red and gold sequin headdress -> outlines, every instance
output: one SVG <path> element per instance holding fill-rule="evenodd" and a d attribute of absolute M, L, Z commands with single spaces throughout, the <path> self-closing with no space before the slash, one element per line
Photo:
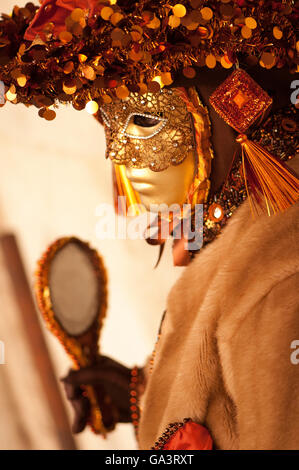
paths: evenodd
<path fill-rule="evenodd" d="M 44 0 L 39 7 L 30 2 L 23 8 L 14 7 L 11 15 L 2 14 L 0 25 L 0 78 L 6 85 L 6 99 L 14 103 L 22 102 L 27 105 L 34 105 L 40 108 L 40 116 L 50 120 L 55 117 L 55 111 L 47 109 L 54 103 L 72 103 L 75 109 L 82 109 L 87 105 L 92 113 L 98 103 L 109 102 L 114 95 L 123 99 L 131 91 L 143 93 L 147 91 L 157 91 L 161 85 L 171 85 L 176 71 L 181 70 L 186 77 L 193 78 L 196 72 L 194 66 L 214 69 L 218 63 L 226 69 L 241 62 L 250 65 L 258 64 L 266 69 L 288 67 L 292 73 L 298 70 L 298 45 L 296 41 L 295 28 L 298 23 L 299 9 L 298 1 L 275 2 L 271 0 L 254 1 L 248 0 L 223 1 L 215 0 L 157 0 L 133 2 L 129 0 Z"/>
<path fill-rule="evenodd" d="M 23 8 L 15 7 L 11 15 L 2 14 L 0 25 L 0 77 L 5 87 L 5 101 L 37 106 L 41 117 L 51 121 L 56 116 L 55 109 L 58 103 L 71 103 L 76 110 L 85 109 L 95 115 L 101 105 L 110 103 L 115 99 L 126 99 L 131 92 L 137 93 L 158 92 L 161 87 L 172 85 L 177 71 L 181 72 L 187 80 L 193 78 L 201 67 L 218 70 L 220 66 L 227 70 L 235 66 L 238 70 L 213 93 L 209 101 L 221 117 L 238 132 L 243 155 L 243 174 L 255 200 L 260 200 L 260 193 L 264 196 L 268 213 L 274 213 L 286 208 L 298 199 L 298 179 L 285 167 L 260 146 L 249 141 L 245 134 L 251 125 L 264 115 L 272 100 L 239 66 L 251 67 L 256 64 L 265 69 L 286 68 L 292 73 L 298 72 L 298 55 L 299 43 L 296 39 L 296 27 L 299 15 L 299 2 L 291 0 L 277 2 L 270 0 L 253 1 L 249 0 L 185 0 L 171 1 L 161 0 L 132 2 L 128 0 L 44 0 L 39 7 L 30 2 Z"/>

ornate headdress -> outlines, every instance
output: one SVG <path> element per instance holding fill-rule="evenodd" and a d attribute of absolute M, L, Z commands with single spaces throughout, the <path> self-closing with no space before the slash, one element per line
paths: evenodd
<path fill-rule="evenodd" d="M 39 8 L 29 1 L 24 8 L 14 7 L 11 15 L 3 14 L 0 23 L 0 78 L 6 85 L 6 99 L 14 103 L 20 102 L 40 108 L 40 116 L 50 120 L 55 117 L 55 111 L 48 108 L 56 102 L 64 103 L 71 102 L 76 110 L 86 107 L 93 114 L 98 104 L 110 102 L 113 95 L 123 99 L 132 91 L 141 93 L 158 91 L 161 85 L 171 85 L 177 71 L 181 69 L 186 78 L 193 78 L 196 73 L 195 67 L 215 68 L 218 63 L 227 69 L 238 63 L 251 65 L 258 64 L 267 69 L 287 66 L 292 73 L 298 70 L 298 43 L 295 32 L 299 14 L 298 3 L 290 0 L 279 2 L 268 0 L 254 2 L 250 0 L 178 0 L 182 2 L 162 0 L 133 2 L 129 0 L 44 0 Z"/>
<path fill-rule="evenodd" d="M 44 0 L 39 8 L 30 2 L 24 8 L 14 7 L 11 15 L 3 14 L 0 23 L 0 78 L 5 84 L 5 101 L 37 106 L 41 117 L 51 121 L 56 116 L 55 109 L 58 103 L 71 103 L 75 109 L 97 114 L 100 107 L 113 101 L 126 99 L 132 93 L 142 95 L 159 92 L 161 88 L 173 85 L 178 70 L 188 81 L 200 73 L 201 67 L 218 70 L 236 68 L 232 75 L 210 96 L 210 102 L 219 115 L 240 134 L 237 140 L 242 145 L 242 174 L 247 192 L 249 188 L 253 197 L 250 203 L 260 202 L 263 194 L 268 214 L 285 209 L 298 199 L 299 186 L 297 177 L 258 143 L 250 141 L 245 134 L 251 126 L 264 116 L 273 100 L 239 67 L 286 68 L 292 73 L 298 72 L 298 57 L 299 43 L 296 39 L 296 27 L 299 15 L 299 2 L 291 0 L 276 2 L 269 0 L 252 1 L 248 0 L 177 0 L 181 2 L 162 0 L 133 2 L 129 0 Z M 215 235 L 232 212 L 230 206 L 225 214 L 220 206 L 209 204 L 206 230 L 216 226 Z M 244 196 L 239 183 L 234 189 L 242 201 Z M 226 191 L 231 192 L 231 182 L 226 182 Z"/>

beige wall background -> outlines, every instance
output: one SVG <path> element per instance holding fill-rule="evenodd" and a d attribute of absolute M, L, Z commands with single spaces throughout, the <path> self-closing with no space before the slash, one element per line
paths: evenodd
<path fill-rule="evenodd" d="M 36 261 L 49 244 L 62 236 L 73 235 L 90 242 L 103 256 L 109 276 L 109 309 L 100 343 L 102 353 L 116 358 L 129 366 L 142 365 L 152 350 L 169 289 L 181 271 L 172 266 L 170 241 L 158 269 L 153 269 L 157 259 L 158 249 L 149 246 L 142 240 L 98 240 L 95 232 L 97 220 L 96 207 L 101 203 L 112 203 L 111 165 L 104 159 L 105 145 L 103 130 L 93 117 L 83 111 L 79 112 L 70 107 L 61 107 L 54 122 L 47 122 L 37 116 L 37 109 L 8 103 L 0 111 L 0 232 L 12 231 L 17 234 L 29 280 L 32 285 Z M 58 442 L 50 410 L 44 398 L 28 347 L 9 281 L 0 256 L 0 340 L 5 341 L 6 363 L 0 366 L 0 449 L 58 449 Z M 104 440 L 87 430 L 76 438 L 79 449 L 134 449 L 136 445 L 131 425 L 122 424 Z M 70 361 L 55 338 L 45 331 L 46 338 L 58 377 L 64 376 L 70 366 Z M 9 13 L 16 2 L 11 0 L 1 0 L 1 11 Z M 25 6 L 26 0 L 19 0 L 18 5 Z M 72 414 L 68 404 L 66 404 L 70 418 Z"/>

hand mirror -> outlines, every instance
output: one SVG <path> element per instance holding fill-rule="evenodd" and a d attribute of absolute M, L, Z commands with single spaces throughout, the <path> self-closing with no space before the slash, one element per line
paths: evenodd
<path fill-rule="evenodd" d="M 42 257 L 38 264 L 36 290 L 38 305 L 48 328 L 60 341 L 71 358 L 76 369 L 92 365 L 96 362 L 98 355 L 98 343 L 100 332 L 107 307 L 107 280 L 106 271 L 102 260 L 96 251 L 90 248 L 88 244 L 74 237 L 58 239 L 50 246 Z M 113 429 L 104 427 L 102 416 L 104 410 L 101 411 L 97 400 L 99 393 L 95 394 L 94 387 L 85 385 L 84 389 L 90 401 L 91 407 L 90 424 L 94 432 L 103 434 Z M 103 394 L 101 401 L 101 406 L 105 406 L 105 414 L 113 414 L 112 408 L 109 411 L 109 399 Z"/>

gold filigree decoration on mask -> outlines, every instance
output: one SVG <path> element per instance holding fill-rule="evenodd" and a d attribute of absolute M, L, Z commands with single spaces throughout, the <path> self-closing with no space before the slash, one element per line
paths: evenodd
<path fill-rule="evenodd" d="M 194 150 L 191 155 L 188 151 L 184 161 L 190 156 L 194 159 L 195 167 L 194 178 L 187 195 L 185 203 L 191 204 L 192 209 L 195 204 L 200 204 L 206 201 L 209 193 L 210 185 L 211 162 L 213 158 L 213 152 L 211 140 L 211 126 L 208 109 L 202 103 L 195 87 L 186 89 L 182 87 L 177 87 L 175 92 L 185 104 L 192 121 L 194 136 Z M 130 180 L 127 175 L 126 165 L 114 162 L 113 167 L 113 173 L 115 205 L 117 212 L 122 215 L 126 214 L 130 207 L 130 215 L 139 215 L 140 195 L 133 187 Z M 110 118 L 103 108 L 101 123 L 105 123 L 108 128 L 111 124 Z M 168 189 L 171 193 L 174 189 L 176 184 L 173 179 L 173 174 L 168 173 L 169 177 L 168 185 Z M 118 207 L 118 196 L 126 196 L 126 207 Z M 182 169 L 181 175 L 182 181 L 186 176 L 184 165 L 177 165 L 178 169 Z M 132 211 L 132 206 L 139 207 L 136 212 Z M 165 174 L 168 170 L 164 172 L 160 172 Z M 99 121 L 101 116 L 98 116 Z M 151 184 L 154 184 L 152 179 Z"/>
<path fill-rule="evenodd" d="M 149 168 L 154 171 L 164 171 L 172 165 L 178 165 L 183 162 L 189 152 L 195 152 L 195 145 L 192 120 L 191 116 L 184 101 L 174 88 L 156 93 L 147 93 L 143 95 L 136 93 L 131 93 L 127 99 L 114 101 L 110 104 L 103 105 L 100 110 L 105 127 L 107 145 L 106 156 L 116 163 L 136 168 Z M 153 125 L 144 128 L 134 123 L 137 118 L 151 119 Z"/>

